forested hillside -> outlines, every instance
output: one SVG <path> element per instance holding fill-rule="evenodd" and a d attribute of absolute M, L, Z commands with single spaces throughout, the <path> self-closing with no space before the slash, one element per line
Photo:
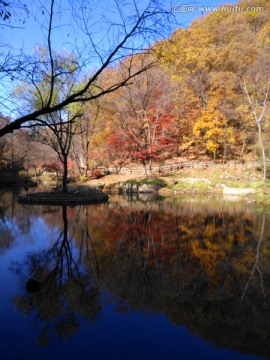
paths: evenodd
<path fill-rule="evenodd" d="M 100 132 L 94 146 L 103 145 L 105 141 L 124 157 L 128 153 L 132 153 L 139 160 L 151 153 L 153 159 L 163 159 L 169 156 L 204 156 L 241 159 L 246 156 L 253 157 L 259 156 L 257 126 L 249 100 L 255 105 L 258 116 L 267 106 L 262 120 L 263 140 L 268 151 L 269 101 L 264 105 L 263 101 L 269 89 L 270 72 L 270 23 L 269 18 L 270 2 L 266 1 L 262 3 L 265 9 L 264 13 L 245 13 L 215 12 L 196 21 L 187 29 L 177 29 L 171 38 L 155 46 L 160 55 L 159 65 L 142 75 L 131 85 L 114 95 L 114 98 L 107 98 L 106 114 L 102 113 L 107 125 L 102 137 Z M 109 150 L 110 156 L 115 155 Z"/>
<path fill-rule="evenodd" d="M 270 26 L 269 17 L 270 1 L 264 1 L 260 3 L 264 8 L 264 12 L 215 12 L 194 22 L 187 30 L 180 29 L 175 32 L 170 40 L 162 44 L 161 51 L 161 65 L 169 73 L 172 80 L 176 82 L 176 92 L 174 98 L 178 121 L 183 130 L 181 149 L 186 149 L 191 146 L 195 148 L 195 152 L 202 148 L 206 150 L 210 156 L 218 156 L 224 159 L 235 157 L 241 159 L 244 155 L 256 152 L 258 137 L 257 133 L 256 118 L 263 114 L 261 121 L 264 141 L 267 148 L 267 135 L 269 124 L 269 99 L 268 95 L 270 75 Z M 251 3 L 247 1 L 237 4 L 242 7 L 247 8 Z M 252 6 L 259 5 L 257 1 L 253 1 Z"/>
<path fill-rule="evenodd" d="M 129 80 L 125 86 L 103 96 L 69 109 L 71 115 L 76 111 L 80 113 L 75 119 L 73 128 L 65 129 L 64 134 L 70 136 L 70 151 L 68 155 L 80 172 L 87 171 L 94 165 L 105 165 L 113 164 L 118 168 L 127 163 L 134 162 L 140 163 L 150 170 L 153 163 L 161 163 L 173 157 L 184 157 L 190 159 L 242 160 L 268 158 L 270 150 L 269 132 L 270 108 L 269 98 L 270 80 L 270 0 L 246 1 L 237 4 L 242 7 L 257 6 L 263 7 L 263 11 L 245 12 L 221 11 L 213 12 L 196 20 L 187 28 L 177 28 L 169 39 L 155 43 L 149 51 L 127 57 L 115 66 L 107 68 L 98 78 L 92 90 L 108 88 L 128 77 L 128 72 L 139 73 L 141 68 L 147 69 Z M 20 141 L 25 135 L 28 140 L 48 139 L 51 132 L 59 132 L 58 124 L 60 120 L 51 119 L 51 126 L 46 129 L 29 129 L 17 135 L 9 135 L 1 139 L 1 160 L 12 158 L 14 162 L 15 151 L 9 147 L 11 137 L 14 144 L 14 136 Z M 28 147 L 23 151 L 19 151 L 16 156 L 24 156 L 24 162 L 28 159 L 44 162 L 44 158 L 39 160 L 40 147 Z M 35 103 L 36 94 L 29 87 L 27 99 L 31 98 L 31 104 Z M 22 99 L 24 89 L 17 86 L 16 96 Z M 49 145 L 54 151 L 57 147 L 53 140 Z M 3 117 L 2 123 L 8 120 Z"/>
<path fill-rule="evenodd" d="M 105 97 L 97 104 L 90 104 L 92 133 L 91 148 L 92 159 L 100 162 L 121 164 L 132 160 L 151 166 L 151 161 L 160 162 L 170 157 L 179 156 L 202 159 L 207 157 L 225 160 L 232 159 L 261 159 L 261 150 L 258 140 L 258 127 L 255 121 L 262 115 L 261 120 L 262 139 L 267 158 L 269 150 L 269 115 L 270 47 L 270 1 L 264 1 L 259 4 L 264 7 L 264 12 L 214 12 L 195 21 L 186 29 L 180 28 L 174 32 L 171 38 L 155 45 L 154 50 L 158 52 L 159 60 L 156 65 L 132 81 L 128 86 L 113 94 Z M 110 77 L 119 76 L 126 70 L 123 66 L 119 71 L 111 72 Z M 138 63 L 145 61 L 145 57 L 136 56 L 133 67 Z M 242 2 L 240 6 L 248 6 L 249 2 Z"/>

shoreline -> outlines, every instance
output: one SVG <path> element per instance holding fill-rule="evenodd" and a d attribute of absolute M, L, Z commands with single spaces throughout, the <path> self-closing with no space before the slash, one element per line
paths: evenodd
<path fill-rule="evenodd" d="M 73 192 L 73 198 L 80 197 L 84 197 L 88 192 L 99 194 L 127 194 L 147 193 L 162 196 L 201 195 L 223 195 L 229 197 L 234 200 L 249 203 L 270 207 L 270 180 L 265 183 L 261 182 L 261 173 L 258 171 L 257 173 L 245 171 L 225 171 L 221 168 L 216 170 L 206 169 L 201 170 L 195 169 L 184 169 L 165 175 L 167 176 L 151 177 L 147 178 L 143 176 L 111 174 L 105 176 L 99 179 L 91 179 L 81 182 L 77 181 L 68 185 L 70 196 Z M 49 189 L 51 184 L 45 186 L 45 191 L 49 193 L 55 193 Z M 33 191 L 33 194 L 43 190 L 41 185 Z M 41 184 L 43 179 L 41 176 L 38 180 Z M 3 188 L 7 188 L 6 184 Z M 30 194 L 32 196 L 39 196 Z"/>
<path fill-rule="evenodd" d="M 142 177 L 132 178 L 113 175 L 109 175 L 97 180 L 88 180 L 85 185 L 103 188 L 103 191 L 113 194 L 130 193 L 143 193 L 149 191 L 140 191 L 137 187 L 143 184 L 158 184 L 163 182 L 165 186 L 159 186 L 159 188 L 149 192 L 155 193 L 161 196 L 196 195 L 223 195 L 231 199 L 249 204 L 255 204 L 270 207 L 270 180 L 264 183 L 260 181 L 260 175 L 259 171 L 254 177 L 254 172 L 251 173 L 247 172 L 225 172 L 221 169 L 217 171 L 206 170 L 200 171 L 193 169 L 186 169 L 161 177 L 146 178 Z M 135 191 L 123 191 L 123 184 L 129 184 L 135 186 Z"/>

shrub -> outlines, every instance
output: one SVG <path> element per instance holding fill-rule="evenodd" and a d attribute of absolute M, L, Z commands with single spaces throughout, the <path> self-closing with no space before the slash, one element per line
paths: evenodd
<path fill-rule="evenodd" d="M 156 177 L 152 178 L 147 178 L 139 180 L 138 183 L 140 185 L 147 184 L 156 185 L 160 187 L 165 187 L 167 186 L 167 182 L 163 179 Z"/>
<path fill-rule="evenodd" d="M 102 173 L 98 170 L 94 170 L 96 171 L 92 171 L 90 177 L 90 179 L 97 179 L 101 178 L 105 176 L 106 175 Z"/>
<path fill-rule="evenodd" d="M 79 177 L 79 181 L 82 182 L 86 182 L 88 179 L 88 177 L 84 175 L 80 175 Z"/>

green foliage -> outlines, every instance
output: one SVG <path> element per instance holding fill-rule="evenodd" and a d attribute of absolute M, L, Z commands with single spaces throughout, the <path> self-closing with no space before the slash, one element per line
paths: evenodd
<path fill-rule="evenodd" d="M 126 181 L 125 180 L 124 184 L 128 184 L 133 185 L 138 183 L 138 181 L 133 179 L 130 179 Z"/>
<path fill-rule="evenodd" d="M 79 177 L 79 181 L 81 182 L 85 182 L 89 180 L 89 178 L 88 177 L 84 175 L 80 175 Z"/>
<path fill-rule="evenodd" d="M 156 177 L 151 177 L 153 178 L 147 178 L 139 180 L 138 183 L 140 185 L 147 184 L 156 185 L 160 187 L 164 187 L 168 184 L 167 183 L 164 179 Z"/>
<path fill-rule="evenodd" d="M 146 184 L 155 185 L 159 186 L 160 188 L 168 186 L 167 185 L 167 181 L 161 178 L 156 177 L 152 177 L 150 178 L 145 178 L 137 180 L 132 179 L 128 180 L 125 182 L 123 183 L 128 184 L 134 185 L 136 184 L 139 186 Z"/>

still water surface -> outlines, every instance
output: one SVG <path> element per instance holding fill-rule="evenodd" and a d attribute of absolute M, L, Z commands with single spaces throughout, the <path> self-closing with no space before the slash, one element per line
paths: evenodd
<path fill-rule="evenodd" d="M 107 204 L 71 207 L 18 205 L 15 193 L 1 191 L 0 196 L 0 359 L 75 359 L 201 359 L 253 359 L 270 358 L 270 214 L 254 207 L 213 197 L 184 197 L 148 200 L 134 200 L 113 196 Z M 25 288 L 28 279 L 35 279 L 37 288 Z"/>

